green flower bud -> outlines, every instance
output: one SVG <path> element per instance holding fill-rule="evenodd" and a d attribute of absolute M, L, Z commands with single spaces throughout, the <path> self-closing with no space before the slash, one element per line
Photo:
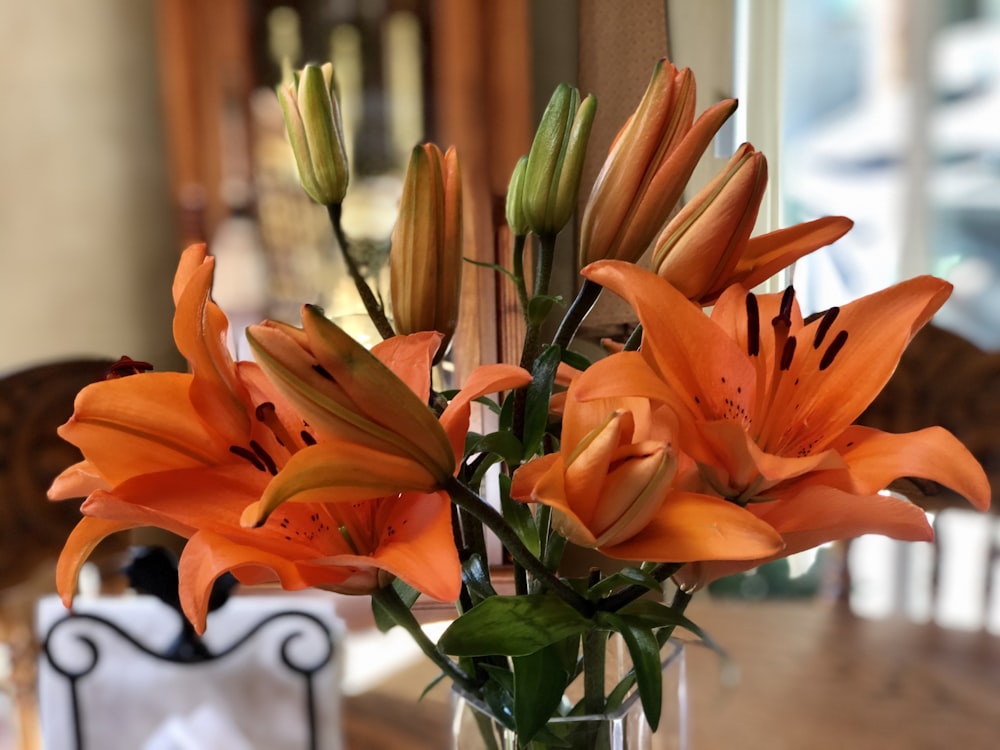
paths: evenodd
<path fill-rule="evenodd" d="M 331 63 L 320 66 L 310 64 L 277 87 L 277 93 L 302 186 L 312 199 L 323 205 L 340 204 L 343 200 L 348 186 L 348 166 L 341 115 Z"/>
<path fill-rule="evenodd" d="M 529 230 L 528 221 L 522 206 L 522 195 L 528 156 L 522 156 L 518 161 L 512 173 L 506 197 L 506 221 L 512 232 L 519 237 L 527 234 Z"/>
<path fill-rule="evenodd" d="M 581 104 L 577 89 L 561 83 L 554 93 L 543 115 L 528 156 L 522 191 L 521 206 L 530 229 L 538 235 L 554 235 L 564 227 L 576 209 L 578 191 L 589 137 L 597 107 L 595 97 L 588 95 Z"/>

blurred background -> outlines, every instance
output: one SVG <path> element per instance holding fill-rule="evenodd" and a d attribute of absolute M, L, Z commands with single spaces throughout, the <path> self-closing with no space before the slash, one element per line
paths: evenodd
<path fill-rule="evenodd" d="M 759 232 L 829 214 L 848 214 L 857 224 L 847 238 L 797 264 L 780 283 L 793 282 L 806 312 L 819 310 L 925 271 L 951 279 L 957 290 L 934 324 L 964 340 L 963 367 L 932 346 L 913 360 L 908 408 L 880 412 L 888 427 L 910 424 L 945 389 L 953 400 L 930 416 L 970 438 L 983 462 L 995 466 L 1000 327 L 1000 6 L 998 0 L 708 0 L 697 2 L 526 0 L 468 3 L 461 0 L 39 0 L 0 3 L 0 89 L 7 93 L 0 120 L 0 374 L 10 376 L 56 362 L 131 357 L 168 369 L 184 366 L 172 345 L 170 283 L 179 251 L 191 241 L 207 241 L 219 261 L 215 295 L 234 323 L 233 347 L 243 356 L 241 327 L 266 316 L 295 320 L 302 302 L 315 302 L 360 338 L 367 334 L 349 282 L 328 251 L 332 240 L 324 210 L 310 203 L 299 188 L 273 91 L 285 62 L 333 61 L 340 87 L 352 172 L 344 219 L 370 281 L 385 294 L 387 245 L 409 149 L 421 139 L 459 146 L 467 185 L 468 258 L 503 263 L 508 246 L 502 219 L 503 196 L 513 163 L 529 146 L 535 122 L 555 83 L 570 80 L 600 99 L 584 193 L 613 135 L 642 93 L 654 60 L 665 54 L 696 71 L 701 108 L 723 96 L 740 96 L 742 108 L 698 173 L 703 181 L 745 139 L 767 153 L 772 177 Z M 930 510 L 939 515 L 940 548 L 861 539 L 846 552 L 851 585 L 836 583 L 858 613 L 873 617 L 898 612 L 960 628 L 1000 632 L 1000 542 L 995 521 L 952 510 L 944 499 Z M 44 487 L 65 456 L 49 442 L 20 440 L 29 425 L 56 424 L 68 416 L 65 393 L 41 410 L 43 380 L 29 380 L 4 392 L 0 412 L 7 450 L 0 464 L 0 560 L 6 605 L 22 607 L 50 587 L 52 557 L 75 518 L 75 510 L 44 508 Z M 452 360 L 459 375 L 474 362 L 504 359 L 518 347 L 519 329 L 508 290 L 488 273 L 467 272 L 462 324 Z M 780 593 L 784 583 L 751 575 L 725 593 L 752 598 Z M 629 316 L 612 306 L 590 324 L 594 337 L 622 330 Z M 571 295 L 577 275 L 567 262 L 557 282 Z M 793 561 L 788 577 L 811 570 L 816 555 Z M 25 451 L 32 471 L 18 474 L 15 450 Z M 9 652 L 23 636 L 8 627 L 3 636 Z"/>

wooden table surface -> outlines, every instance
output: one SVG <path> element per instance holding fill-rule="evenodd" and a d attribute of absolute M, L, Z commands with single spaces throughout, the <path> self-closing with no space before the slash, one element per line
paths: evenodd
<path fill-rule="evenodd" d="M 728 651 L 738 674 L 735 683 L 721 675 L 719 657 L 706 649 L 692 646 L 687 652 L 692 750 L 947 750 L 992 750 L 1000 747 L 1000 638 L 984 632 L 968 633 L 900 620 L 863 620 L 827 602 L 742 602 L 696 598 L 688 613 Z M 416 699 L 435 671 L 423 663 L 368 692 L 345 699 L 346 750 L 442 750 L 448 748 L 448 692 L 440 686 L 421 702 Z"/>

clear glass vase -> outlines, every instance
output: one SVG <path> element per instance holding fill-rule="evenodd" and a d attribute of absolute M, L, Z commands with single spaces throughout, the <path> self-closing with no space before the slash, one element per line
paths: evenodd
<path fill-rule="evenodd" d="M 663 705 L 658 729 L 655 735 L 650 729 L 637 691 L 633 690 L 616 710 L 605 714 L 564 716 L 554 716 L 539 735 L 527 743 L 521 743 L 514 731 L 503 724 L 484 703 L 457 690 L 453 691 L 452 706 L 452 750 L 553 750 L 558 747 L 577 750 L 687 750 L 688 727 L 684 649 L 680 642 L 670 641 L 665 648 L 662 664 L 663 686 Z M 563 703 L 568 707 L 574 705 L 576 696 L 567 696 Z"/>

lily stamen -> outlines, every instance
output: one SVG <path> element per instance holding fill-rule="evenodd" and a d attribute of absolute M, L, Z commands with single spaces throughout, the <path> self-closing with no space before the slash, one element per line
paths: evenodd
<path fill-rule="evenodd" d="M 821 371 L 826 370 L 833 362 L 837 355 L 841 350 L 846 342 L 848 337 L 848 332 L 845 330 L 841 330 L 836 335 L 830 345 L 824 353 L 821 359 L 818 369 Z"/>
<path fill-rule="evenodd" d="M 277 475 L 278 471 L 277 465 L 273 458 L 269 455 L 257 441 L 251 440 L 249 444 L 251 449 L 265 466 L 267 470 L 272 476 Z"/>
<path fill-rule="evenodd" d="M 228 447 L 230 452 L 246 460 L 258 470 L 266 473 L 267 468 L 254 452 L 241 446 L 232 445 Z"/>
<path fill-rule="evenodd" d="M 826 335 L 839 314 L 839 307 L 835 306 L 826 310 L 818 324 L 813 344 L 813 349 L 819 349 Z"/>
<path fill-rule="evenodd" d="M 256 419 L 266 426 L 273 435 L 278 444 L 293 453 L 302 447 L 299 442 L 306 445 L 315 444 L 315 439 L 310 444 L 304 436 L 298 441 L 289 433 L 278 417 L 275 405 L 271 402 L 264 402 L 256 407 L 255 412 Z"/>
<path fill-rule="evenodd" d="M 752 292 L 748 292 L 746 296 L 747 326 L 747 347 L 749 356 L 759 356 L 760 336 L 759 305 L 756 297 Z"/>

